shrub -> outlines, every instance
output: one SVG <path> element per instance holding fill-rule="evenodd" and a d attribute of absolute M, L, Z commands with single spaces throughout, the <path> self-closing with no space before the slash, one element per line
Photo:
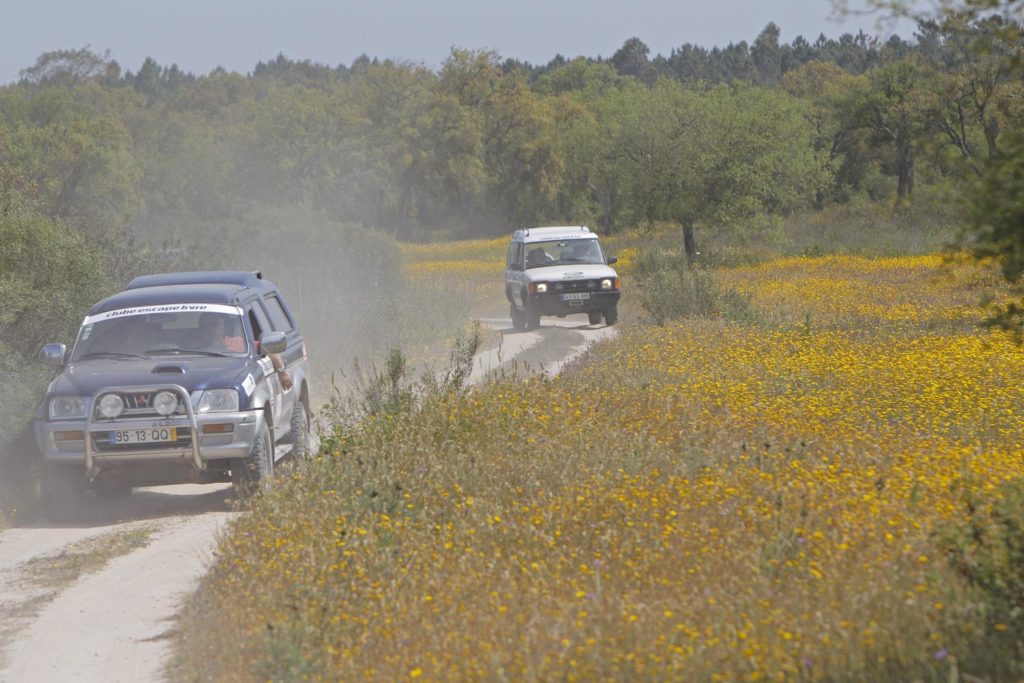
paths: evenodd
<path fill-rule="evenodd" d="M 0 313 L 0 510 L 24 509 L 33 489 L 26 483 L 26 473 L 31 471 L 34 452 L 26 431 L 31 415 L 51 374 L 38 356 L 41 345 L 48 341 L 69 341 L 86 308 L 111 290 L 111 283 L 102 254 L 87 244 L 77 232 L 35 212 L 13 193 L 0 193 L 0 298 L 4 303 Z"/>
<path fill-rule="evenodd" d="M 964 496 L 966 514 L 963 520 L 940 531 L 939 539 L 953 568 L 983 595 L 992 625 L 1012 630 L 1019 637 L 1024 635 L 1024 480 L 1018 479 L 987 495 L 991 500 L 980 500 L 975 492 Z"/>
<path fill-rule="evenodd" d="M 751 312 L 749 299 L 732 291 L 719 289 L 710 272 L 689 265 L 684 255 L 679 252 L 663 251 L 641 253 L 634 266 L 634 275 L 639 287 L 639 301 L 659 326 L 669 321 L 690 316 L 711 317 L 721 316 L 731 319 L 749 319 Z"/>

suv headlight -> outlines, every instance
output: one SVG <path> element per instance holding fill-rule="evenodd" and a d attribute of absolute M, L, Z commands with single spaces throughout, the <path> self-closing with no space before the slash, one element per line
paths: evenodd
<path fill-rule="evenodd" d="M 239 396 L 237 391 L 233 389 L 216 389 L 203 392 L 195 407 L 196 413 L 223 412 L 237 412 L 239 409 Z"/>
<path fill-rule="evenodd" d="M 63 419 L 73 419 L 78 418 L 83 420 L 86 416 L 86 401 L 83 397 L 71 396 L 53 397 L 49 403 L 49 415 L 50 419 L 58 420 Z"/>
<path fill-rule="evenodd" d="M 600 286 L 602 290 L 612 289 L 614 284 L 613 280 L 609 278 L 600 280 Z"/>
<path fill-rule="evenodd" d="M 546 293 L 548 289 L 547 283 L 537 283 L 535 286 L 536 293 L 541 294 Z"/>

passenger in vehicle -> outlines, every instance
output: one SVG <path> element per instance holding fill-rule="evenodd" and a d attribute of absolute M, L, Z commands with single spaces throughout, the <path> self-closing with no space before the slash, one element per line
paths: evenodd
<path fill-rule="evenodd" d="M 572 259 L 587 263 L 600 263 L 600 257 L 596 247 L 597 245 L 596 241 L 590 240 L 581 240 L 572 247 Z"/>
<path fill-rule="evenodd" d="M 268 355 L 279 378 L 282 388 L 285 392 L 290 391 L 293 385 L 293 381 L 286 368 L 286 364 L 280 354 L 272 353 Z M 249 320 L 256 338 L 253 341 L 257 355 L 260 351 L 260 345 L 259 338 L 261 331 L 260 325 L 254 314 L 250 310 L 249 315 Z"/>
<path fill-rule="evenodd" d="M 204 313 L 199 319 L 199 336 L 200 350 L 241 353 L 247 349 L 241 328 L 240 321 L 219 313 Z M 231 329 L 227 329 L 230 323 Z"/>

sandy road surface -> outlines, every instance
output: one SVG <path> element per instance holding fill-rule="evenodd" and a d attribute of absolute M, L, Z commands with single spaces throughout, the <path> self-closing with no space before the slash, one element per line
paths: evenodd
<path fill-rule="evenodd" d="M 79 525 L 48 525 L 44 522 L 0 532 L 0 683 L 161 681 L 176 613 L 212 561 L 219 531 L 233 517 L 230 487 L 185 485 L 139 489 L 126 501 L 95 501 Z M 471 380 L 477 383 L 496 373 L 515 371 L 558 373 L 564 364 L 581 354 L 590 343 L 614 335 L 614 328 L 588 325 L 580 315 L 565 319 L 545 318 L 539 331 L 515 332 L 507 318 L 481 321 L 501 334 L 499 345 L 478 355 Z M 91 540 L 103 545 L 104 539 L 142 527 L 150 531 L 148 543 L 109 560 L 101 568 L 63 585 L 40 588 L 35 576 L 41 560 L 65 555 Z"/>
<path fill-rule="evenodd" d="M 528 331 L 515 331 L 508 318 L 482 319 L 481 323 L 500 333 L 501 340 L 498 346 L 480 353 L 476 359 L 471 377 L 472 382 L 478 382 L 493 374 L 516 369 L 532 372 L 539 371 L 552 375 L 558 374 L 564 365 L 578 357 L 591 344 L 614 336 L 615 328 L 602 324 L 590 326 L 584 316 L 571 316 L 563 319 L 544 317 L 540 329 Z"/>

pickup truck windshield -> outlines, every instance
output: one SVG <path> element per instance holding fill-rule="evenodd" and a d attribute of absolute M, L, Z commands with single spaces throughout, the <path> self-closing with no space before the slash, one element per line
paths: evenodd
<path fill-rule="evenodd" d="M 72 361 L 106 358 L 148 358 L 160 356 L 196 355 L 201 356 L 242 356 L 247 354 L 249 348 L 240 314 L 208 311 L 200 312 L 184 312 L 131 315 L 96 321 L 87 320 L 80 330 L 72 356 Z"/>
<path fill-rule="evenodd" d="M 527 243 L 525 265 L 526 269 L 556 265 L 583 264 L 605 264 L 606 262 L 597 239 L 590 239 L 575 239 Z"/>

